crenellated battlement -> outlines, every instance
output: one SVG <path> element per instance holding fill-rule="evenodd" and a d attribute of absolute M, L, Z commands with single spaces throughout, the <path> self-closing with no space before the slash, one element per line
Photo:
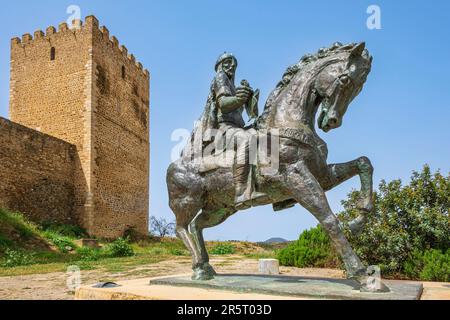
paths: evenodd
<path fill-rule="evenodd" d="M 144 70 L 142 63 L 136 61 L 134 54 L 130 54 L 129 55 L 128 50 L 125 46 L 120 44 L 119 40 L 114 36 L 110 36 L 110 32 L 106 26 L 101 26 L 99 30 L 101 31 L 103 36 L 102 38 L 106 40 L 113 49 L 113 50 L 117 50 L 122 54 L 124 58 L 128 59 L 130 63 L 134 65 L 139 71 L 143 72 L 146 77 L 149 77 L 149 73 L 147 69 Z"/>
<path fill-rule="evenodd" d="M 107 27 L 99 25 L 99 21 L 95 16 L 91 15 L 86 17 L 84 21 L 77 19 L 72 21 L 71 27 L 65 22 L 59 24 L 57 29 L 53 26 L 47 27 L 45 33 L 41 30 L 36 30 L 32 36 L 30 33 L 23 34 L 21 38 L 15 37 L 11 39 L 11 47 L 13 48 L 19 46 L 23 48 L 37 41 L 50 41 L 54 37 L 59 37 L 71 34 L 75 35 L 78 33 L 85 33 L 92 34 L 95 32 L 100 31 L 102 35 L 102 39 L 106 40 L 111 45 L 112 49 L 121 52 L 124 58 L 126 59 L 148 78 L 151 76 L 148 70 L 143 68 L 142 63 L 138 62 L 133 54 L 129 54 L 128 50 L 125 46 L 120 44 L 118 39 L 114 36 L 110 36 L 110 33 Z"/>

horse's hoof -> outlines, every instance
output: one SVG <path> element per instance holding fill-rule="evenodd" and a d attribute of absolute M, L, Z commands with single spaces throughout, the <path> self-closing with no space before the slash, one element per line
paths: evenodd
<path fill-rule="evenodd" d="M 207 273 L 212 275 L 215 276 L 217 275 L 217 273 L 212 266 L 208 263 L 206 263 L 206 264 L 202 266 L 204 267 L 202 269 Z"/>
<path fill-rule="evenodd" d="M 212 268 L 202 269 L 198 269 L 194 270 L 194 273 L 192 277 L 192 280 L 197 281 L 206 281 L 214 279 L 214 277 L 216 274 L 213 268 L 211 267 Z"/>

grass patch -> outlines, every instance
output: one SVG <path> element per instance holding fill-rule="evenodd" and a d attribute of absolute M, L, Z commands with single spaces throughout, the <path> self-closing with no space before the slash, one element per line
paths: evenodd
<path fill-rule="evenodd" d="M 269 251 L 265 252 L 261 252 L 250 254 L 244 254 L 244 257 L 251 259 L 276 259 L 277 257 L 277 253 L 274 251 Z"/>
<path fill-rule="evenodd" d="M 230 243 L 222 243 L 213 247 L 210 251 L 211 254 L 214 255 L 223 255 L 234 254 L 236 251 L 236 249 L 234 245 Z"/>
<path fill-rule="evenodd" d="M 72 251 L 76 249 L 78 247 L 73 243 L 74 239 L 66 236 L 64 236 L 54 231 L 47 230 L 42 233 L 42 235 L 52 243 L 60 252 L 67 253 Z"/>
<path fill-rule="evenodd" d="M 69 266 L 77 266 L 82 270 L 98 270 L 116 273 L 132 271 L 138 267 L 168 260 L 180 260 L 180 263 L 190 264 L 190 255 L 182 241 L 176 238 L 165 238 L 149 237 L 137 239 L 133 242 L 122 238 L 110 242 L 99 239 L 100 248 L 96 249 L 76 246 L 76 240 L 86 236 L 84 230 L 75 226 L 66 225 L 46 222 L 41 225 L 34 224 L 18 213 L 13 213 L 0 209 L 0 276 L 13 276 L 35 274 L 41 274 L 57 272 L 66 272 Z M 256 244 L 250 243 L 208 242 L 207 246 L 212 254 L 221 255 L 239 254 L 244 255 L 256 249 L 262 251 L 265 257 L 271 254 Z M 226 259 L 234 259 L 234 256 L 230 256 Z"/>
<path fill-rule="evenodd" d="M 24 251 L 18 250 L 6 249 L 4 259 L 0 266 L 8 268 L 20 266 L 26 266 L 34 263 L 34 259 L 33 255 Z"/>
<path fill-rule="evenodd" d="M 82 228 L 78 226 L 65 224 L 55 223 L 57 222 L 52 222 L 46 221 L 48 222 L 43 222 L 40 226 L 42 230 L 52 232 L 52 233 L 67 237 L 73 239 L 78 239 L 87 238 L 88 236 L 87 232 Z"/>
<path fill-rule="evenodd" d="M 12 213 L 2 209 L 0 209 L 0 222 L 4 228 L 8 226 L 18 233 L 22 238 L 28 239 L 39 233 L 38 232 L 36 226 L 29 222 L 22 214 L 18 213 Z"/>

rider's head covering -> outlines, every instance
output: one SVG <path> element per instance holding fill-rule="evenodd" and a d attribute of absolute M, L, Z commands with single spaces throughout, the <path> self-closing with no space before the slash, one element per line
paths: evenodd
<path fill-rule="evenodd" d="M 219 65 L 225 60 L 231 58 L 235 60 L 236 66 L 238 64 L 236 57 L 231 53 L 224 52 L 223 54 L 219 56 L 215 65 L 215 70 L 217 73 Z"/>

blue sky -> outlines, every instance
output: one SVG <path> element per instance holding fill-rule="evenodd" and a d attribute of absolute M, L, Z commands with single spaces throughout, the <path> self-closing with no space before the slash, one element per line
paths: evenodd
<path fill-rule="evenodd" d="M 365 87 L 349 108 L 341 128 L 326 134 L 320 133 L 329 146 L 329 162 L 345 162 L 363 155 L 370 157 L 375 168 L 375 182 L 400 178 L 407 181 L 413 170 L 419 170 L 426 162 L 435 170 L 440 169 L 445 173 L 450 172 L 450 1 L 381 1 L 377 0 L 339 1 L 265 1 L 261 0 L 233 1 L 99 1 L 49 1 L 16 1 L 3 2 L 0 18 L 0 116 L 7 117 L 9 86 L 9 50 L 10 38 L 63 22 L 70 16 L 66 12 L 68 5 L 79 5 L 82 17 L 94 14 L 151 72 L 151 215 L 173 219 L 168 205 L 165 176 L 172 148 L 178 143 L 170 140 L 174 129 L 185 128 L 190 130 L 203 109 L 214 72 L 213 67 L 217 56 L 225 50 L 235 53 L 239 60 L 237 79 L 248 79 L 254 88 L 260 88 L 264 101 L 288 65 L 296 63 L 301 56 L 337 41 L 346 42 L 366 41 L 367 46 L 374 58 L 373 68 Z M 264 240 L 273 236 L 296 239 L 301 231 L 317 224 L 316 220 L 305 210 L 298 206 L 282 213 L 273 213 L 271 207 L 257 208 L 237 214 L 221 225 L 205 232 L 206 239 L 238 239 L 254 241 Z M 328 193 L 331 206 L 336 213 L 341 209 L 340 202 L 352 188 L 359 188 L 359 180 L 355 178 Z M 381 10 L 381 30 L 369 30 L 366 26 L 368 5 L 377 4 Z"/>

